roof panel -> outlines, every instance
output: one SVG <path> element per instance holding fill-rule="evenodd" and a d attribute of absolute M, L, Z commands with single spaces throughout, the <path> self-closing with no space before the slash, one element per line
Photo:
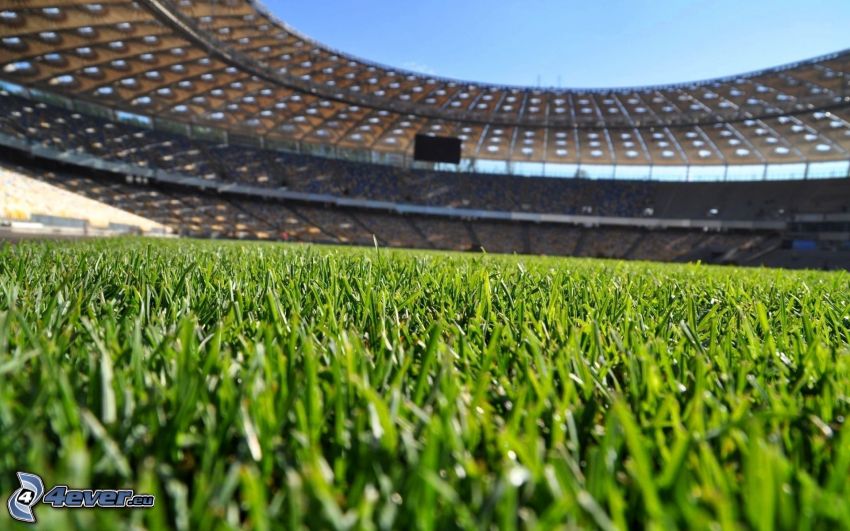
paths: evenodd
<path fill-rule="evenodd" d="M 248 0 L 111 0 L 94 3 L 71 0 L 31 1 L 9 5 L 0 21 L 0 78 L 114 106 L 263 135 L 410 154 L 415 133 L 439 133 L 464 136 L 464 156 L 561 163 L 606 164 L 710 164 L 843 159 L 849 157 L 850 51 L 794 65 L 721 79 L 672 86 L 625 89 L 578 90 L 496 86 L 433 77 L 365 61 L 315 42 L 267 13 L 261 5 Z"/>

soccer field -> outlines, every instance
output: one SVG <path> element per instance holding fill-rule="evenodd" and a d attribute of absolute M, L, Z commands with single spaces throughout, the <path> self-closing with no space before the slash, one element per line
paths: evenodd
<path fill-rule="evenodd" d="M 850 307 L 850 274 L 776 271 L 528 257 L 508 257 L 246 243 L 116 240 L 75 243 L 30 243 L 0 248 L 0 493 L 3 502 L 18 487 L 15 471 L 39 473 L 47 484 L 86 488 L 130 488 L 156 496 L 154 509 L 73 510 L 36 506 L 39 525 L 49 529 L 390 529 L 633 528 L 651 524 L 657 528 L 833 529 L 850 527 Z M 4 505 L 0 528 L 12 527 Z"/>

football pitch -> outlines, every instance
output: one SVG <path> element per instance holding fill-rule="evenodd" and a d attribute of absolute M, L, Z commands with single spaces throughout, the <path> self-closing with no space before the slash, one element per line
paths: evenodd
<path fill-rule="evenodd" d="M 14 527 L 4 504 L 18 486 L 17 471 L 39 474 L 46 484 L 95 489 L 125 488 L 155 496 L 156 506 L 145 509 L 73 510 L 36 506 L 39 529 L 507 529 L 552 528 L 839 529 L 850 525 L 850 274 L 726 268 L 515 256 L 470 255 L 290 245 L 128 239 L 71 243 L 28 243 L 0 247 L 0 529 Z"/>

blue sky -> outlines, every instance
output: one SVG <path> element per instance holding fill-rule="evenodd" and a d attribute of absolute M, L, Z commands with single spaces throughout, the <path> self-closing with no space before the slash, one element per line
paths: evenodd
<path fill-rule="evenodd" d="M 566 87 L 618 87 L 690 81 L 735 74 L 803 59 L 850 47 L 850 0 L 417 0 L 263 0 L 272 12 L 304 33 L 331 46 L 377 62 L 452 78 L 509 84 L 555 86 Z"/>

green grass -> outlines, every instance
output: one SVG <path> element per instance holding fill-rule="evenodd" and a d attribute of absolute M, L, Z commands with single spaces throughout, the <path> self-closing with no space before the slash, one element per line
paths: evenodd
<path fill-rule="evenodd" d="M 0 249 L 0 490 L 3 506 L 0 528 L 13 527 L 4 508 L 18 469 L 42 474 L 47 484 L 108 488 L 129 487 L 158 497 L 154 511 L 36 509 L 42 529 L 257 529 L 336 528 L 377 529 L 652 528 L 829 529 L 850 528 L 850 424 L 850 274 L 777 271 L 519 257 L 473 256 L 254 244 L 121 240 L 68 244 L 27 244 Z"/>

